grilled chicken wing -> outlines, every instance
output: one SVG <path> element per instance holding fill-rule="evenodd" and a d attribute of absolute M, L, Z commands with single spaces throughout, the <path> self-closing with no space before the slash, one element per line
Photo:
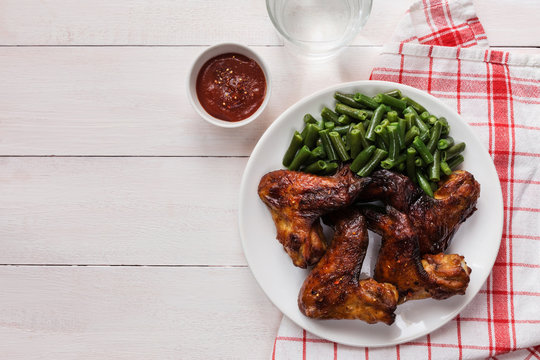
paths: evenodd
<path fill-rule="evenodd" d="M 386 215 L 369 208 L 365 208 L 361 211 L 366 217 L 370 228 L 383 236 L 374 275 L 374 279 L 380 282 L 387 282 L 395 285 L 399 293 L 401 303 L 405 301 L 432 297 L 436 299 L 444 299 L 457 294 L 464 294 L 469 282 L 469 275 L 471 271 L 466 264 L 462 256 L 454 254 L 448 255 L 440 253 L 435 255 L 427 254 L 422 257 L 420 253 L 417 232 L 409 217 L 390 206 L 386 206 Z"/>
<path fill-rule="evenodd" d="M 328 217 L 333 225 L 335 233 L 331 245 L 326 253 L 313 269 L 304 282 L 299 294 L 298 303 L 301 312 L 308 317 L 322 319 L 359 319 L 369 323 L 383 322 L 389 325 L 393 323 L 398 299 L 398 293 L 393 285 L 385 283 L 380 283 L 372 279 L 358 280 L 368 244 L 368 237 L 365 219 L 357 209 L 350 207 L 331 214 Z"/>
<path fill-rule="evenodd" d="M 351 204 L 369 181 L 369 179 L 358 177 L 350 171 L 349 167 L 345 166 L 333 176 L 329 177 L 318 176 L 300 172 L 284 170 L 273 171 L 263 176 L 259 184 L 258 193 L 263 202 L 268 206 L 277 229 L 277 237 L 293 261 L 294 265 L 304 268 L 317 263 L 326 250 L 326 246 L 319 218 L 323 215 Z"/>
<path fill-rule="evenodd" d="M 408 215 L 417 234 L 421 254 L 435 254 L 446 250 L 453 235 L 461 223 L 467 219 L 476 209 L 476 205 L 480 192 L 480 186 L 471 173 L 464 171 L 456 171 L 445 180 L 434 194 L 434 198 L 429 197 L 406 176 L 386 170 L 377 170 L 371 177 L 372 181 L 362 194 L 363 199 L 371 200 L 378 199 Z"/>

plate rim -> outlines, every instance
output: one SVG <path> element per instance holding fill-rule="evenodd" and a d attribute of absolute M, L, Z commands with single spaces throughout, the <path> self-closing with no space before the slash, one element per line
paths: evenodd
<path fill-rule="evenodd" d="M 440 322 L 437 326 L 402 339 L 383 343 L 362 345 L 338 339 L 319 333 L 317 329 L 307 329 L 286 313 L 267 292 L 253 268 L 247 247 L 247 242 L 243 224 L 244 219 L 242 205 L 244 203 L 246 183 L 254 163 L 253 157 L 261 151 L 262 144 L 272 131 L 279 124 L 298 108 L 309 102 L 313 98 L 326 93 L 334 92 L 346 87 L 359 87 L 368 84 L 396 87 L 404 89 L 430 98 L 444 108 L 444 112 L 450 113 L 467 128 L 474 139 L 481 147 L 490 160 L 487 166 L 490 172 L 489 176 L 495 178 L 498 185 L 497 193 L 489 195 L 497 201 L 499 216 L 496 223 L 500 224 L 497 230 L 498 237 L 497 250 L 489 263 L 489 269 L 480 281 L 483 285 L 491 273 L 499 251 L 504 227 L 503 195 L 499 177 L 492 159 L 482 142 L 469 124 L 463 119 L 459 113 L 440 99 L 424 91 L 408 85 L 388 81 L 374 80 L 360 80 L 335 84 L 314 92 L 298 100 L 281 113 L 264 132 L 257 142 L 250 155 L 241 179 L 239 195 L 238 224 L 243 252 L 249 268 L 259 287 L 274 306 L 285 316 L 298 326 L 321 338 L 341 344 L 356 347 L 370 347 L 375 348 L 402 344 L 433 332 L 445 325 L 459 314 L 478 294 L 481 289 L 481 285 L 476 293 L 459 306 L 449 313 L 446 320 Z"/>

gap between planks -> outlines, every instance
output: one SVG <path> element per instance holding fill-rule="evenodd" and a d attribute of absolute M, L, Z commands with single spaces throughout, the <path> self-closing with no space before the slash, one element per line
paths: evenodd
<path fill-rule="evenodd" d="M 211 265 L 189 264 L 60 264 L 62 263 L 54 264 L 19 264 L 15 263 L 13 264 L 0 264 L 0 266 L 9 267 L 76 267 L 131 267 L 138 268 L 142 267 L 157 268 L 240 268 L 244 269 L 249 267 L 246 265 Z"/>

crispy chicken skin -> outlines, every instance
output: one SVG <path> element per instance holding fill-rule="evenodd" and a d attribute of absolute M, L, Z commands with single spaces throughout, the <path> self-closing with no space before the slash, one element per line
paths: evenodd
<path fill-rule="evenodd" d="M 258 189 L 258 193 L 263 202 L 268 206 L 275 224 L 277 232 L 277 238 L 291 258 L 294 265 L 303 268 L 316 264 L 325 252 L 326 244 L 319 219 L 323 215 L 340 208 L 346 207 L 352 203 L 370 180 L 366 178 L 361 178 L 352 173 L 348 166 L 344 166 L 332 177 L 319 176 L 296 171 L 282 170 L 272 171 L 261 178 Z"/>
<path fill-rule="evenodd" d="M 426 254 L 422 259 L 419 249 L 417 232 L 408 216 L 390 206 L 386 206 L 386 215 L 369 208 L 365 208 L 361 211 L 366 217 L 370 228 L 382 236 L 382 241 L 374 274 L 374 279 L 380 282 L 387 282 L 395 285 L 399 293 L 400 303 L 410 300 L 421 299 L 429 297 L 437 299 L 444 299 L 457 294 L 464 294 L 469 282 L 469 275 L 471 271 L 466 264 L 462 256 L 454 254 L 447 255 L 442 253 L 434 255 Z"/>
<path fill-rule="evenodd" d="M 331 214 L 324 218 L 325 222 L 329 221 L 334 228 L 334 238 L 327 252 L 313 269 L 304 282 L 299 294 L 298 303 L 301 312 L 308 317 L 322 319 L 359 319 L 371 324 L 381 322 L 391 325 L 394 321 L 398 297 L 398 293 L 393 285 L 386 283 L 380 283 L 372 279 L 358 280 L 368 244 L 368 237 L 365 219 L 357 208 L 350 207 Z"/>
<path fill-rule="evenodd" d="M 461 223 L 465 221 L 476 209 L 476 205 L 480 192 L 480 184 L 474 179 L 473 175 L 465 171 L 456 171 L 445 180 L 434 194 L 434 198 L 429 197 L 406 176 L 386 170 L 377 170 L 371 177 L 372 181 L 367 188 L 361 195 L 362 199 L 371 200 L 378 199 L 408 215 L 418 236 L 419 245 L 421 254 L 436 254 L 445 250 L 448 246 L 453 235 Z"/>

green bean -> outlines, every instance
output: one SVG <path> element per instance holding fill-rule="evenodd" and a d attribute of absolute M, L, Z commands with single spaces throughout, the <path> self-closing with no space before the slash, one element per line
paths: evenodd
<path fill-rule="evenodd" d="M 397 126 L 389 125 L 388 128 L 389 139 L 389 143 L 388 158 L 393 161 L 395 161 L 399 153 L 400 147 L 398 136 L 400 136 L 398 134 L 399 130 L 398 130 Z"/>
<path fill-rule="evenodd" d="M 360 104 L 361 105 L 370 109 L 374 110 L 380 105 L 376 102 L 370 97 L 361 93 L 356 93 L 354 96 L 354 100 Z"/>
<path fill-rule="evenodd" d="M 398 166 L 406 161 L 407 156 L 406 154 L 402 154 L 393 159 L 387 158 L 381 162 L 381 167 L 385 169 L 390 169 Z"/>
<path fill-rule="evenodd" d="M 406 113 L 408 114 L 404 114 L 404 119 L 407 125 L 407 129 L 409 129 L 415 126 L 415 114 L 411 113 Z"/>
<path fill-rule="evenodd" d="M 342 125 L 347 125 L 351 123 L 352 121 L 352 120 L 349 116 L 345 115 L 340 115 L 338 119 L 337 124 Z"/>
<path fill-rule="evenodd" d="M 320 145 L 311 150 L 311 157 L 308 162 L 313 162 L 317 160 L 322 159 L 326 157 L 326 154 L 322 145 Z"/>
<path fill-rule="evenodd" d="M 342 141 L 344 144 L 345 148 L 348 154 L 349 152 L 350 154 L 350 147 L 348 143 L 347 142 L 347 134 L 346 134 L 342 136 L 341 137 Z M 350 159 L 350 156 L 349 157 Z"/>
<path fill-rule="evenodd" d="M 377 135 L 383 140 L 386 145 L 387 146 L 388 146 L 390 142 L 387 126 L 381 124 L 377 126 L 376 126 L 375 130 L 374 130 Z"/>
<path fill-rule="evenodd" d="M 327 163 L 325 161 L 321 160 L 317 160 L 304 168 L 303 171 L 309 173 L 317 174 L 321 173 L 325 171 L 327 167 Z"/>
<path fill-rule="evenodd" d="M 426 111 L 426 110 L 423 106 L 412 99 L 408 97 L 404 97 L 400 99 L 404 101 L 408 104 L 406 105 L 413 107 L 416 111 L 416 112 L 420 114 Z"/>
<path fill-rule="evenodd" d="M 429 131 L 427 132 L 421 133 L 419 136 L 420 138 L 425 144 L 429 142 L 431 135 L 430 137 L 430 133 Z"/>
<path fill-rule="evenodd" d="M 415 117 L 414 115 L 415 124 L 419 129 L 421 134 L 426 133 L 424 132 L 429 132 L 429 127 L 416 113 L 412 107 L 409 108 L 414 111 Z"/>
<path fill-rule="evenodd" d="M 358 175 L 363 177 L 366 176 L 370 175 L 380 163 L 387 155 L 388 153 L 385 151 L 381 149 L 376 149 L 373 155 L 370 159 L 357 173 Z"/>
<path fill-rule="evenodd" d="M 443 127 L 449 127 L 449 125 L 447 119 L 444 117 L 440 117 L 439 116 L 438 121 L 442 123 Z"/>
<path fill-rule="evenodd" d="M 410 179 L 414 182 L 416 182 L 416 171 L 415 160 L 415 156 L 418 152 L 412 147 L 408 147 L 406 153 L 406 162 L 407 174 Z"/>
<path fill-rule="evenodd" d="M 375 143 L 377 146 L 379 148 L 383 150 L 388 151 L 388 146 L 385 142 L 381 136 L 377 136 L 375 142 Z"/>
<path fill-rule="evenodd" d="M 441 160 L 440 164 L 440 168 L 443 173 L 448 176 L 452 174 L 452 170 L 451 169 L 446 161 Z"/>
<path fill-rule="evenodd" d="M 399 98 L 398 99 L 402 97 L 401 91 L 398 89 L 393 89 L 395 90 L 391 90 L 384 93 L 385 94 L 392 97 L 397 98 Z"/>
<path fill-rule="evenodd" d="M 355 159 L 356 157 L 362 150 L 364 148 L 362 142 L 362 135 L 360 130 L 358 129 L 353 129 L 349 134 L 348 141 L 349 147 L 350 145 L 351 158 Z"/>
<path fill-rule="evenodd" d="M 339 158 L 344 162 L 351 159 L 345 147 L 345 145 L 343 141 L 338 132 L 333 131 L 328 134 L 331 142 Z"/>
<path fill-rule="evenodd" d="M 423 161 L 421 157 L 415 157 L 415 166 L 418 167 L 422 168 L 426 166 L 425 162 Z"/>
<path fill-rule="evenodd" d="M 413 126 L 406 132 L 404 142 L 405 140 L 405 145 L 408 146 L 411 144 L 416 136 L 420 135 L 420 132 L 418 128 L 419 127 Z"/>
<path fill-rule="evenodd" d="M 364 127 L 365 130 L 366 128 L 366 131 L 369 127 L 371 123 L 371 120 L 368 119 L 363 122 L 362 123 Z"/>
<path fill-rule="evenodd" d="M 368 116 L 367 110 L 353 108 L 344 104 L 337 103 L 335 107 L 335 111 L 340 114 L 349 116 L 349 117 L 362 121 L 367 120 Z"/>
<path fill-rule="evenodd" d="M 430 125 L 434 125 L 438 119 L 437 118 L 436 116 L 430 115 L 427 120 L 427 121 Z"/>
<path fill-rule="evenodd" d="M 428 176 L 431 181 L 439 181 L 440 179 L 440 164 L 441 160 L 440 151 L 438 150 L 437 149 L 433 155 L 433 159 L 434 159 L 433 163 L 428 166 Z"/>
<path fill-rule="evenodd" d="M 334 173 L 338 168 L 338 164 L 334 162 L 327 162 L 327 166 L 325 171 L 324 174 L 326 175 L 330 175 Z"/>
<path fill-rule="evenodd" d="M 448 161 L 462 152 L 463 152 L 466 146 L 464 142 L 462 142 L 457 144 L 456 144 L 451 147 L 447 150 L 446 151 L 446 157 L 445 159 L 448 163 Z"/>
<path fill-rule="evenodd" d="M 430 182 L 429 184 L 432 191 L 434 192 L 436 191 L 438 187 L 436 183 L 434 182 Z"/>
<path fill-rule="evenodd" d="M 427 121 L 427 120 L 431 114 L 429 112 L 425 111 L 421 113 L 420 112 L 420 117 L 423 121 Z"/>
<path fill-rule="evenodd" d="M 359 171 L 368 161 L 373 155 L 376 149 L 375 145 L 370 145 L 370 146 L 361 151 L 354 159 L 350 166 L 351 171 L 355 172 L 355 173 Z"/>
<path fill-rule="evenodd" d="M 316 125 L 311 123 L 306 126 L 307 130 L 304 139 L 304 145 L 309 146 L 307 147 L 311 149 L 314 147 L 319 136 L 319 132 L 321 129 Z"/>
<path fill-rule="evenodd" d="M 397 109 L 402 112 L 407 106 L 406 102 L 383 93 L 381 93 L 376 95 L 373 99 L 378 103 L 381 103 Z"/>
<path fill-rule="evenodd" d="M 333 122 L 332 122 L 329 121 L 324 123 L 324 129 L 327 129 L 331 131 L 335 128 L 336 124 Z"/>
<path fill-rule="evenodd" d="M 454 169 L 460 164 L 464 161 L 464 157 L 460 154 L 456 156 L 449 161 L 448 160 L 448 165 L 452 170 Z"/>
<path fill-rule="evenodd" d="M 365 112 L 366 116 L 366 120 L 372 118 L 374 114 L 374 111 L 365 109 L 361 109 Z"/>
<path fill-rule="evenodd" d="M 360 132 L 360 139 L 362 146 L 364 149 L 368 147 L 370 145 L 365 137 L 366 134 L 364 126 L 362 123 L 359 123 L 353 127 Z"/>
<path fill-rule="evenodd" d="M 451 137 L 446 137 L 448 138 L 440 139 L 438 142 L 437 148 L 440 150 L 445 150 L 449 148 L 454 145 L 454 139 Z"/>
<path fill-rule="evenodd" d="M 288 170 L 298 170 L 300 167 L 302 165 L 309 159 L 311 155 L 311 150 L 310 152 L 309 148 L 305 145 L 300 148 L 300 149 L 296 155 L 288 168 L 290 169 Z"/>
<path fill-rule="evenodd" d="M 435 149 L 437 149 L 437 145 L 440 137 L 441 135 L 442 125 L 441 123 L 437 121 L 431 130 L 431 136 L 427 144 L 426 145 L 430 153 L 434 153 Z"/>
<path fill-rule="evenodd" d="M 401 173 L 403 173 L 405 170 L 405 166 L 406 166 L 405 162 L 404 162 L 397 164 L 396 170 Z"/>
<path fill-rule="evenodd" d="M 341 135 L 344 135 L 348 133 L 350 128 L 352 128 L 348 125 L 344 125 L 342 126 L 335 126 L 332 131 L 336 131 L 337 132 Z"/>
<path fill-rule="evenodd" d="M 288 167 L 294 159 L 295 155 L 302 145 L 303 143 L 303 139 L 299 132 L 295 131 L 289 146 L 283 157 L 282 164 L 286 167 Z"/>
<path fill-rule="evenodd" d="M 403 138 L 404 140 L 406 132 L 409 128 L 407 126 L 407 122 L 406 120 L 402 118 L 398 118 L 398 122 L 401 133 L 401 135 Z"/>
<path fill-rule="evenodd" d="M 396 111 L 392 110 L 393 111 L 390 111 L 386 114 L 387 118 L 390 122 L 396 122 L 398 119 L 398 113 Z"/>
<path fill-rule="evenodd" d="M 426 178 L 422 173 L 418 171 L 416 174 L 416 176 L 418 183 L 420 187 L 425 193 L 431 197 L 433 197 L 433 192 L 432 190 L 429 182 Z"/>
<path fill-rule="evenodd" d="M 354 108 L 361 108 L 361 105 L 354 100 L 354 95 L 352 94 L 346 94 L 338 92 L 335 92 L 334 97 L 337 101 Z"/>
<path fill-rule="evenodd" d="M 428 165 L 434 162 L 433 156 L 429 151 L 424 143 L 420 138 L 419 136 L 416 136 L 413 141 L 412 144 L 413 146 L 418 152 L 423 161 Z"/>
<path fill-rule="evenodd" d="M 334 112 L 328 108 L 326 107 L 324 107 L 321 112 L 321 115 L 325 122 L 334 122 L 334 123 L 338 121 L 339 116 Z"/>
<path fill-rule="evenodd" d="M 447 119 L 444 117 L 439 117 L 438 121 L 440 121 L 441 122 L 443 126 L 441 134 L 444 135 L 448 135 L 448 134 L 450 130 L 450 126 L 448 123 Z"/>
<path fill-rule="evenodd" d="M 373 117 L 371 120 L 369 127 L 366 132 L 366 139 L 373 141 L 375 141 L 375 139 L 376 135 L 374 131 L 375 127 L 379 124 L 386 111 L 386 107 L 382 104 L 377 107 L 377 108 L 374 113 Z"/>
<path fill-rule="evenodd" d="M 307 124 L 311 123 L 312 124 L 318 124 L 318 122 L 312 115 L 308 113 L 307 115 L 306 113 L 303 119 L 304 123 Z"/>
<path fill-rule="evenodd" d="M 329 134 L 330 130 L 326 129 L 318 132 L 322 141 L 323 147 L 329 161 L 334 161 L 338 159 L 335 149 L 334 149 L 330 140 Z"/>
<path fill-rule="evenodd" d="M 405 149 L 406 145 L 405 144 L 405 129 L 406 125 L 404 120 L 402 118 L 403 122 L 398 121 L 397 124 L 398 133 L 397 131 L 399 146 L 399 148 L 400 150 Z"/>

